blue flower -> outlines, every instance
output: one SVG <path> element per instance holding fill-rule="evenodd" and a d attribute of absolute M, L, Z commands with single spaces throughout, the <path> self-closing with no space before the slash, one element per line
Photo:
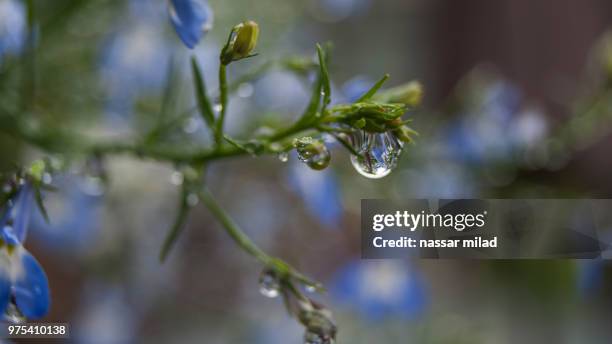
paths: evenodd
<path fill-rule="evenodd" d="M 422 277 L 417 269 L 408 263 L 396 261 L 354 261 L 341 269 L 332 283 L 330 289 L 336 300 L 352 307 L 370 320 L 381 320 L 388 316 L 414 317 L 419 315 L 425 310 L 427 303 L 427 295 Z"/>
<path fill-rule="evenodd" d="M 29 319 L 35 319 L 43 317 L 49 310 L 50 300 L 48 283 L 46 275 L 40 264 L 23 246 L 23 242 L 26 236 L 30 212 L 33 205 L 34 188 L 27 182 L 20 187 L 13 203 L 9 202 L 0 220 L 0 311 L 4 312 L 6 319 L 11 320 L 16 309 L 19 316 L 23 316 Z"/>
<path fill-rule="evenodd" d="M 88 248 L 100 228 L 98 220 L 100 213 L 100 206 L 101 198 L 87 193 L 81 189 L 88 186 L 84 180 L 68 175 L 55 175 L 52 186 L 56 188 L 55 192 L 49 194 L 46 200 L 48 204 L 47 209 L 48 214 L 52 221 L 47 222 L 39 211 L 32 219 L 31 229 L 36 236 L 37 242 L 42 246 L 54 250 L 64 255 L 88 253 Z M 79 187 L 79 182 L 84 185 Z"/>
<path fill-rule="evenodd" d="M 208 31 L 212 28 L 213 18 L 213 13 L 206 0 L 170 0 L 169 10 L 170 19 L 177 33 L 180 38 L 188 48 L 193 49 L 204 35 Z"/>
<path fill-rule="evenodd" d="M 330 168 L 322 171 L 315 171 L 305 167 L 301 164 L 294 163 L 290 167 L 288 179 L 291 186 L 303 199 L 307 209 L 310 213 L 317 217 L 320 223 L 330 228 L 338 228 L 342 215 L 343 210 L 338 183 L 334 173 Z"/>
<path fill-rule="evenodd" d="M 13 0 L 0 0 L 0 62 L 3 55 L 9 53 L 16 53 L 20 51 L 24 43 L 26 35 L 26 26 L 25 7 L 21 1 Z"/>
<path fill-rule="evenodd" d="M 123 115 L 131 113 L 135 99 L 152 94 L 157 94 L 164 84 L 168 62 L 171 54 L 170 44 L 164 37 L 157 21 L 149 17 L 134 16 L 130 23 L 120 28 L 117 32 L 110 35 L 108 39 L 104 41 L 101 51 L 100 67 L 101 77 L 107 93 L 107 110 L 110 115 Z M 139 10 L 154 16 L 154 9 L 149 9 L 144 5 Z"/>

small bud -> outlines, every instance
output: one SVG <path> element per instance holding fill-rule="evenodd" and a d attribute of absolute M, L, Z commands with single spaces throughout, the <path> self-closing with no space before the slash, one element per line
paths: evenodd
<path fill-rule="evenodd" d="M 252 56 L 252 53 L 256 46 L 259 34 L 259 28 L 257 23 L 253 21 L 247 21 L 235 26 L 230 34 L 227 44 L 224 47 L 221 54 L 221 63 L 225 65 L 238 60 Z"/>
<path fill-rule="evenodd" d="M 409 107 L 413 107 L 417 106 L 421 103 L 423 96 L 423 88 L 421 83 L 417 81 L 413 81 L 396 87 L 381 91 L 375 96 L 375 100 L 380 101 L 386 103 L 402 103 Z"/>
<path fill-rule="evenodd" d="M 418 136 L 418 132 L 417 132 L 411 128 L 405 125 L 403 125 L 393 130 L 393 134 L 401 141 L 406 143 L 410 143 L 414 141 L 413 136 Z"/>
<path fill-rule="evenodd" d="M 42 160 L 35 160 L 30 167 L 29 171 L 29 175 L 33 177 L 37 182 L 41 182 L 43 178 L 43 174 L 44 174 L 46 169 L 45 162 Z"/>
<path fill-rule="evenodd" d="M 331 312 L 326 308 L 311 302 L 313 307 L 307 307 L 302 309 L 298 315 L 298 319 L 306 329 L 305 338 L 305 343 L 333 343 L 336 337 L 337 332 L 337 328 L 332 318 Z"/>

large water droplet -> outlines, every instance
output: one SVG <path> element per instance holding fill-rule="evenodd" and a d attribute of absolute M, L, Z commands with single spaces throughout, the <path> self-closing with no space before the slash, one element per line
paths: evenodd
<path fill-rule="evenodd" d="M 262 295 L 271 298 L 277 297 L 280 293 L 280 282 L 275 272 L 270 270 L 264 270 L 261 274 L 259 280 L 259 290 Z"/>
<path fill-rule="evenodd" d="M 304 343 L 307 344 L 332 344 L 334 343 L 334 339 L 329 336 L 325 336 L 309 330 L 307 330 L 304 336 Z"/>
<path fill-rule="evenodd" d="M 299 160 L 307 164 L 311 169 L 320 170 L 325 169 L 329 165 L 331 158 L 330 152 L 323 142 L 319 140 L 315 140 L 310 137 L 305 137 L 298 139 L 294 142 Z"/>
<path fill-rule="evenodd" d="M 26 322 L 26 319 L 24 315 L 20 312 L 15 303 L 12 299 L 8 305 L 5 311 L 4 318 L 7 322 L 14 324 L 22 324 Z"/>
<path fill-rule="evenodd" d="M 376 133 L 372 133 L 360 130 L 350 135 L 349 139 L 352 146 L 359 155 L 351 155 L 351 161 L 355 169 L 362 175 L 368 178 L 376 179 L 386 177 L 396 166 L 401 153 L 403 144 L 392 132 Z"/>

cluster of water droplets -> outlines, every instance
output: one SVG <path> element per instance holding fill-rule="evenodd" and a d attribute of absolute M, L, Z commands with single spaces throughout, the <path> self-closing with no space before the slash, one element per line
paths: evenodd
<path fill-rule="evenodd" d="M 354 168 L 362 175 L 368 178 L 377 179 L 385 177 L 396 167 L 402 151 L 403 143 L 393 132 L 389 131 L 381 133 L 375 133 L 362 130 L 356 130 L 346 136 L 350 144 L 358 155 L 351 155 L 351 161 Z"/>

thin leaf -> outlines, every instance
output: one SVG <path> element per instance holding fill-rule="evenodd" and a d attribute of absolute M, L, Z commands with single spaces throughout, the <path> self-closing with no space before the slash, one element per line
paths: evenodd
<path fill-rule="evenodd" d="M 165 239 L 160 252 L 160 261 L 164 262 L 173 246 L 180 235 L 185 226 L 190 207 L 189 207 L 187 199 L 188 195 L 187 187 L 183 187 L 183 189 L 179 203 L 178 211 L 173 224 Z"/>
<path fill-rule="evenodd" d="M 389 74 L 386 74 L 376 83 L 363 95 L 356 101 L 357 103 L 361 102 L 365 102 L 375 95 L 378 90 L 379 90 L 389 77 Z"/>
<path fill-rule="evenodd" d="M 322 78 L 320 73 L 313 86 L 312 94 L 308 105 L 306 109 L 300 119 L 300 123 L 304 123 L 309 121 L 315 117 L 321 101 Z"/>
<path fill-rule="evenodd" d="M 36 187 L 35 190 L 35 200 L 38 207 L 46 223 L 49 224 L 50 222 L 47 210 L 45 208 L 40 187 Z"/>
<path fill-rule="evenodd" d="M 196 97 L 198 105 L 201 115 L 210 128 L 212 129 L 214 125 L 214 114 L 212 106 L 210 101 L 207 95 L 206 90 L 205 83 L 199 66 L 194 56 L 191 60 L 193 78 L 194 82 L 194 88 L 196 93 Z"/>
<path fill-rule="evenodd" d="M 324 95 L 323 96 L 323 104 L 322 106 L 324 110 L 331 101 L 331 90 L 330 79 L 327 66 L 327 58 L 326 53 L 321 46 L 322 45 L 317 44 L 317 52 L 319 63 L 321 79 L 322 79 L 322 87 Z"/>

